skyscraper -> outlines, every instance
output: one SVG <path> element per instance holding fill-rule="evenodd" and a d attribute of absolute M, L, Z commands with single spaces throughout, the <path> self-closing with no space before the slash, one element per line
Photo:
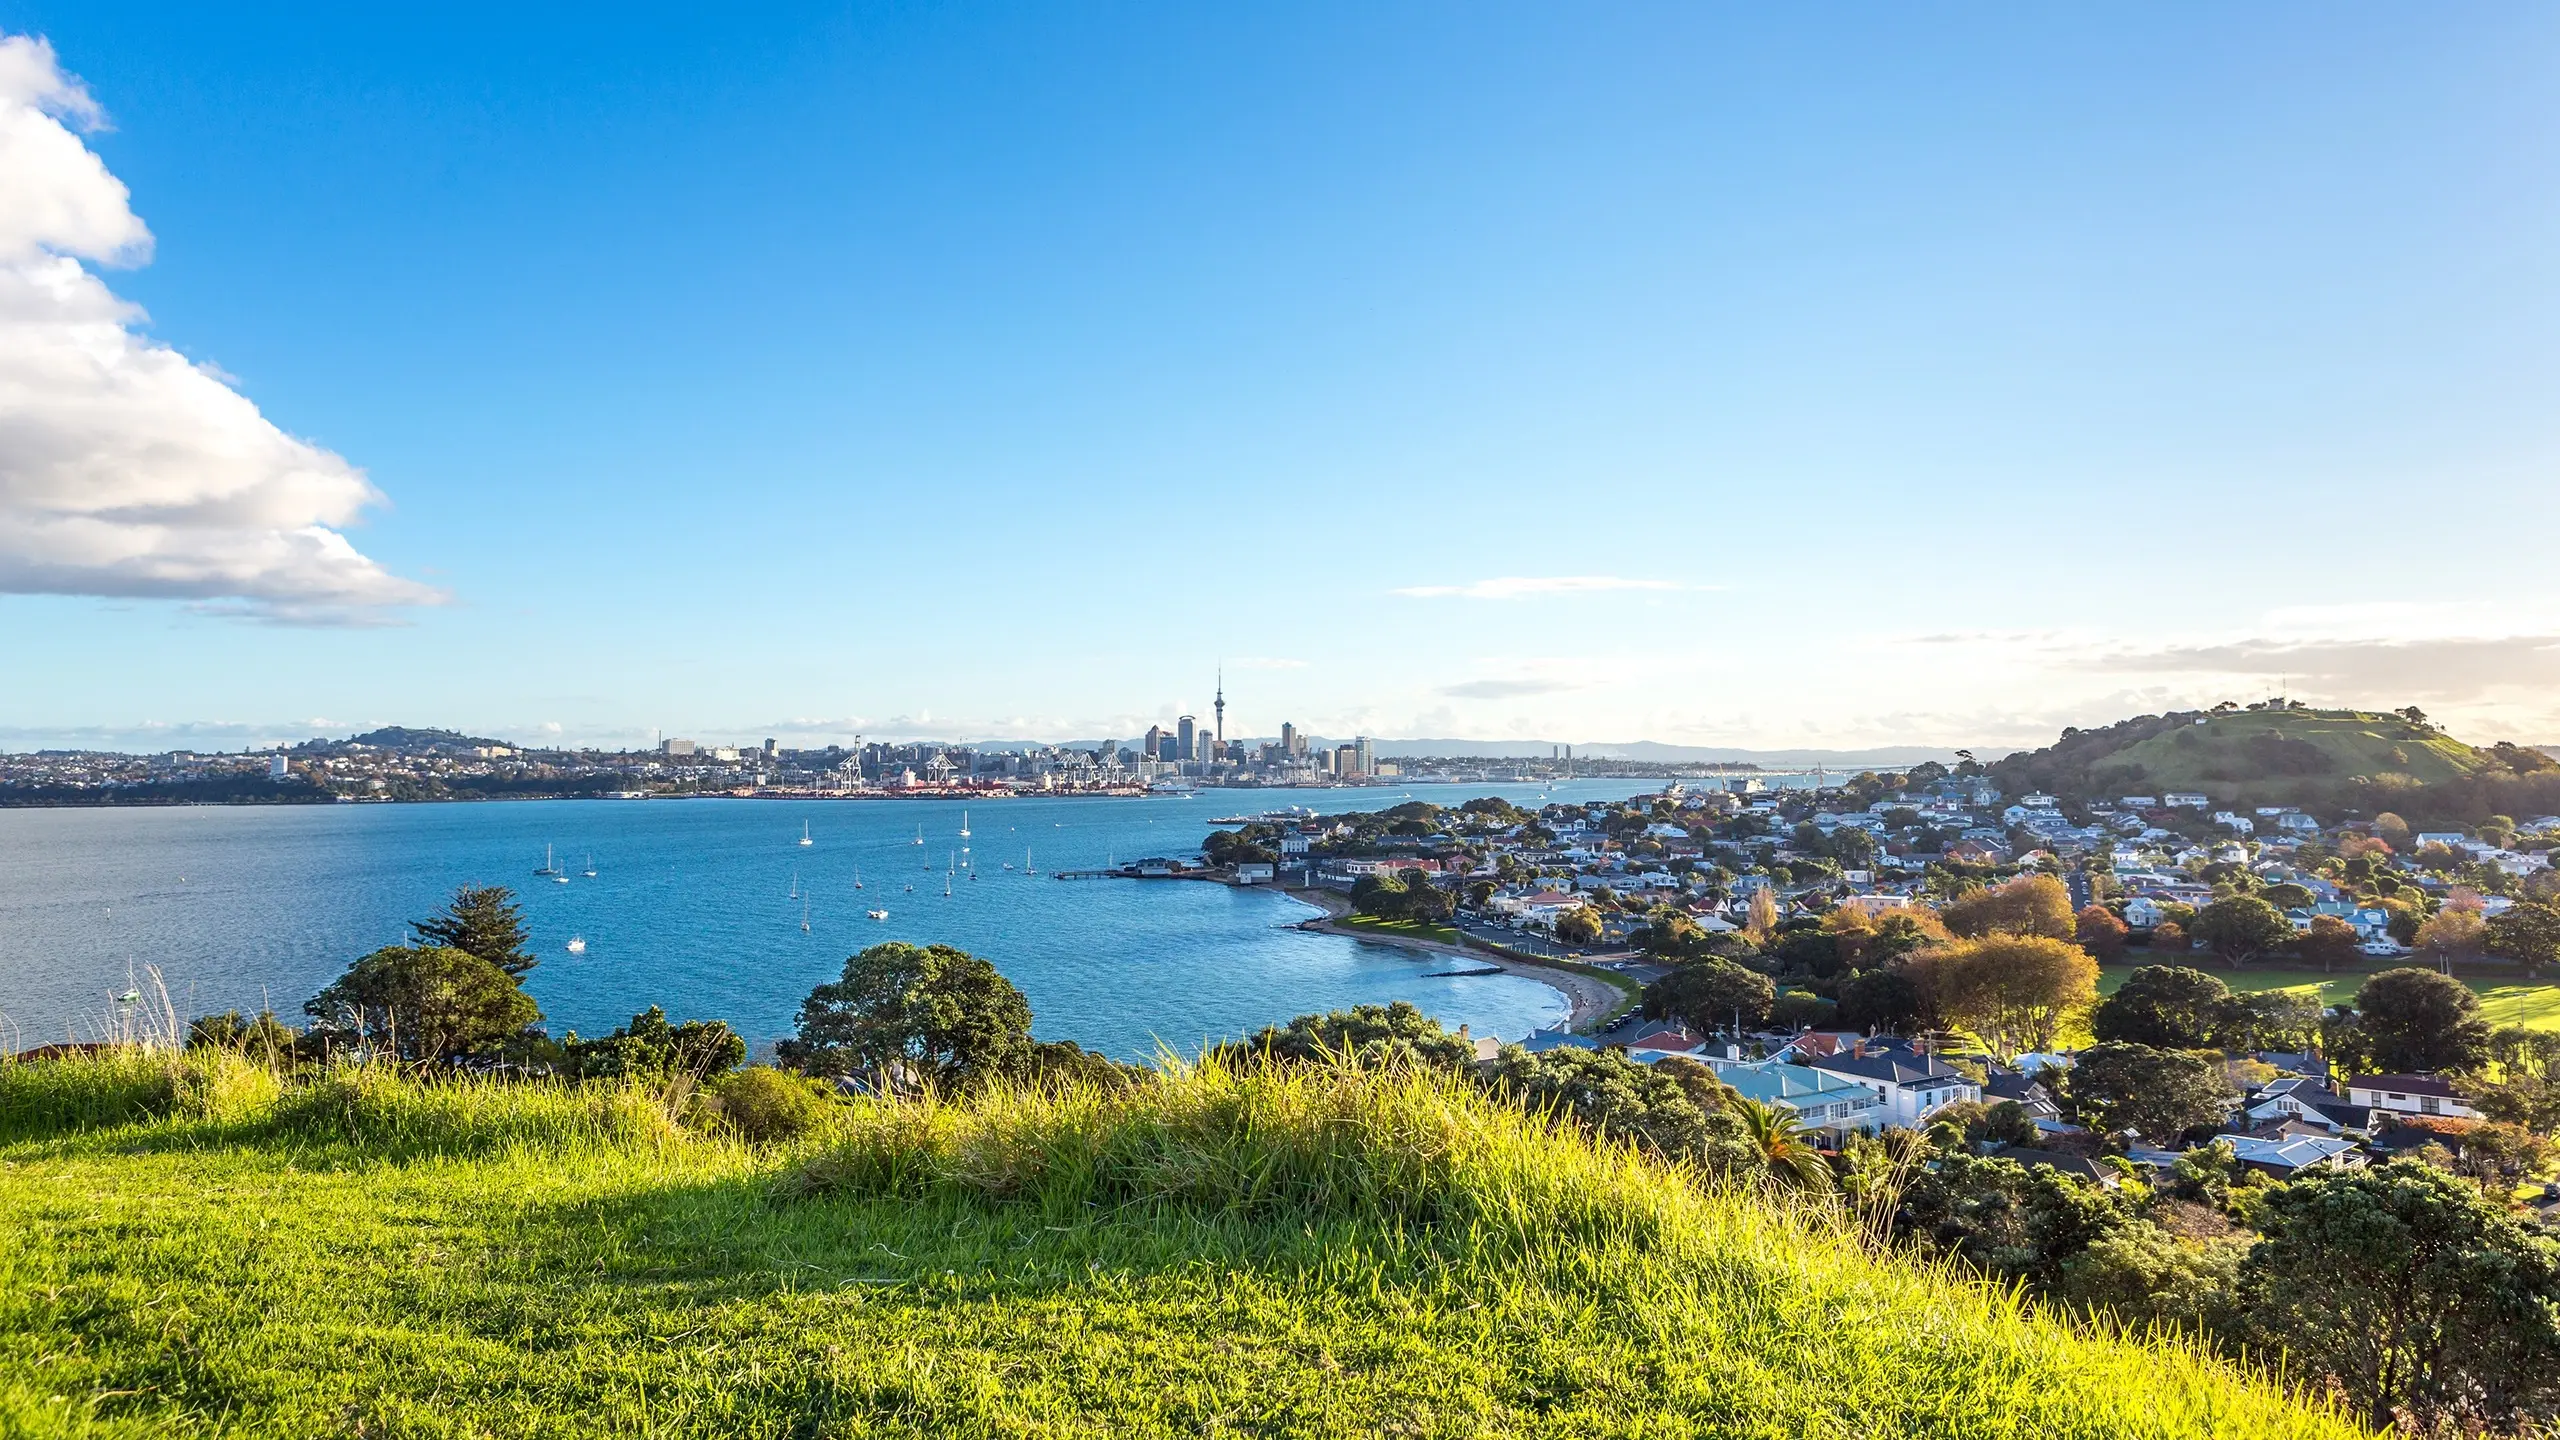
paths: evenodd
<path fill-rule="evenodd" d="M 1200 737 L 1194 716 L 1184 714 L 1177 721 L 1177 757 L 1184 761 L 1195 761 L 1201 758 L 1198 746 Z"/>
<path fill-rule="evenodd" d="M 1301 744 L 1293 723 L 1284 722 L 1280 731 L 1280 747 L 1283 755 L 1293 757 L 1301 753 Z"/>
<path fill-rule="evenodd" d="M 1163 733 L 1160 727 L 1150 725 L 1144 739 L 1143 750 L 1144 758 L 1150 761 L 1163 759 Z"/>
<path fill-rule="evenodd" d="M 1375 765 L 1371 742 L 1366 736 L 1356 738 L 1356 757 L 1357 773 L 1363 777 L 1375 774 Z"/>

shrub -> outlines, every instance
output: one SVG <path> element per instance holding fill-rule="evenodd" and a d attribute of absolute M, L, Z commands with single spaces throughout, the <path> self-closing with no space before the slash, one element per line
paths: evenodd
<path fill-rule="evenodd" d="M 205 1049 L 182 1053 L 131 1047 L 118 1047 L 27 1062 L 0 1063 L 0 1141 L 30 1139 L 172 1117 L 229 1121 L 246 1119 L 273 1102 L 282 1088 L 274 1072 L 227 1050 Z"/>
<path fill-rule="evenodd" d="M 725 1075 L 712 1084 L 708 1092 L 710 1108 L 721 1126 L 749 1143 L 769 1143 L 797 1138 L 821 1125 L 831 1104 L 816 1083 L 771 1067 L 753 1066 Z"/>

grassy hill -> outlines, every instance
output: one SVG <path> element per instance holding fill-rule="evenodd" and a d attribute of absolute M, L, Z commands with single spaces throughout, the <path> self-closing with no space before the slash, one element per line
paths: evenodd
<path fill-rule="evenodd" d="M 1851 1240 L 1429 1080 L 1206 1069 L 1130 1089 L 1002 1093 L 970 1106 L 882 1103 L 840 1106 L 822 1133 L 764 1150 L 690 1132 L 641 1092 L 419 1084 L 359 1072 L 292 1089 L 236 1063 L 0 1067 L 0 1434 L 31 1436 L 1109 1435 L 2310 1437 L 2355 1435 L 2354 1427 L 2174 1344 L 2110 1339 L 2028 1313 L 2010 1295 L 1865 1251 Z"/>
<path fill-rule="evenodd" d="M 2067 730 L 2054 746 L 2006 757 L 1991 768 L 2010 795 L 2038 789 L 2073 799 L 2186 791 L 2208 794 L 2218 803 L 2338 804 L 2360 799 L 2386 805 L 2396 796 L 2436 792 L 2470 794 L 2464 783 L 2515 778 L 2549 766 L 2548 756 L 2510 746 L 2479 749 L 2397 714 L 2299 709 L 2184 713 L 2140 717 L 2096 730 Z"/>

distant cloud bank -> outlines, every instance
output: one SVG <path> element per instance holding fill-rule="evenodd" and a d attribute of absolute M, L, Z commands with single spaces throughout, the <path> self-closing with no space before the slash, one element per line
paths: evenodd
<path fill-rule="evenodd" d="M 135 331 L 143 313 L 111 292 L 81 261 L 123 266 L 148 261 L 153 237 L 128 204 L 128 191 L 76 133 L 103 125 L 100 108 L 40 38 L 0 36 L 0 592 L 177 598 L 256 618 L 297 623 L 359 623 L 394 607 L 440 603 L 441 591 L 387 572 L 340 533 L 383 498 L 359 469 L 332 452 L 285 434 L 216 372 Z"/>

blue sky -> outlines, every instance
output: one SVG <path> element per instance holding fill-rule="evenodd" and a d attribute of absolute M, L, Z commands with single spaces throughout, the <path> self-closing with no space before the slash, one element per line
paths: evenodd
<path fill-rule="evenodd" d="M 585 11 L 0 4 L 0 33 L 40 37 L 100 113 L 19 87 L 17 133 L 61 127 L 126 188 L 148 255 L 31 231 L 6 263 L 45 276 L 67 256 L 148 317 L 121 322 L 136 367 L 167 347 L 202 368 L 96 407 L 59 316 L 0 312 L 0 362 L 47 378 L 0 401 L 0 744 L 242 742 L 403 721 L 526 737 L 1121 736 L 1205 704 L 1223 659 L 1235 729 L 1776 746 L 2040 743 L 2061 725 L 2260 693 L 2433 710 L 2478 738 L 2560 739 L 2560 588 L 2547 563 L 2560 444 L 2559 12 L 2533 7 L 1729 8 L 1024 6 Z M 97 175 L 0 148 L 0 211 Z M 278 432 L 249 460 L 193 430 L 231 389 Z M 83 500 L 88 485 L 139 487 L 133 504 Z"/>

